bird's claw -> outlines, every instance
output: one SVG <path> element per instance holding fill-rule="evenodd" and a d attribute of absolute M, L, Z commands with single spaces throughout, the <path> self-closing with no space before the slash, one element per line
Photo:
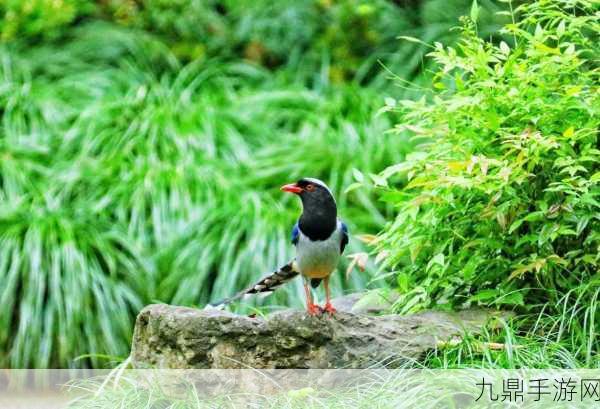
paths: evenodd
<path fill-rule="evenodd" d="M 325 306 L 322 310 L 323 312 L 327 312 L 331 315 L 332 315 L 338 311 L 330 304 L 332 303 L 327 302 Z"/>
<path fill-rule="evenodd" d="M 320 315 L 326 312 L 332 315 L 338 311 L 330 304 L 332 303 L 326 303 L 324 307 L 320 307 L 319 305 L 313 304 L 309 304 L 307 307 L 307 311 L 309 315 L 314 316 Z"/>
<path fill-rule="evenodd" d="M 307 307 L 307 311 L 309 315 L 314 316 L 321 314 L 323 312 L 322 308 L 315 304 L 309 304 Z"/>

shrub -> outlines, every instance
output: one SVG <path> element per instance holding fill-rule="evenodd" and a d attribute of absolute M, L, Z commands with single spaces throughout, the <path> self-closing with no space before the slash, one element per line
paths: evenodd
<path fill-rule="evenodd" d="M 336 1 L 311 0 L 302 2 L 253 0 L 249 1 L 181 1 L 145 0 L 140 2 L 126 1 L 108 1 L 103 9 L 108 16 L 122 24 L 154 33 L 170 46 L 176 55 L 184 61 L 209 58 L 216 55 L 227 58 L 242 57 L 268 67 L 276 67 L 290 63 L 308 65 L 313 69 L 327 59 L 332 66 L 332 79 L 341 80 L 353 76 L 362 63 L 372 52 L 381 56 L 381 48 L 391 47 L 397 34 L 410 25 L 406 13 L 414 13 L 387 0 L 377 0 L 367 5 L 348 0 Z"/>
<path fill-rule="evenodd" d="M 19 0 L 7 0 L 0 3 L 0 41 L 5 42 L 14 40 L 21 37 L 35 38 L 38 37 L 51 37 L 59 33 L 77 17 L 91 12 L 93 8 L 92 2 L 88 0 L 66 0 L 62 1 L 46 0 L 31 0 L 27 1 Z"/>
<path fill-rule="evenodd" d="M 398 53 L 396 37 L 401 34 L 420 35 L 430 40 L 452 37 L 448 30 L 468 7 L 470 0 L 445 0 L 442 7 L 440 0 L 429 0 L 415 3 L 380 0 L 361 2 L 350 0 L 271 1 L 265 0 L 236 1 L 224 0 L 166 1 L 162 0 L 124 1 L 107 0 L 96 4 L 94 15 L 116 22 L 123 26 L 151 34 L 168 46 L 181 61 L 204 60 L 216 57 L 229 60 L 243 58 L 272 69 L 284 66 L 296 67 L 296 79 L 315 81 L 323 77 L 334 82 L 358 81 L 367 83 L 377 77 L 382 85 L 385 80 L 378 62 L 412 77 L 420 73 L 424 48 L 413 43 Z M 483 0 L 481 35 L 491 35 L 497 28 L 498 17 L 492 13 L 500 8 L 490 0 Z M 73 11 L 78 14 L 85 14 L 82 7 Z"/>
<path fill-rule="evenodd" d="M 413 154 L 406 162 L 387 168 L 375 180 L 383 188 L 382 198 L 397 207 L 397 215 L 378 237 L 377 246 L 405 295 L 397 302 L 398 311 L 406 312 L 434 305 L 443 308 L 477 304 L 514 307 L 522 311 L 544 311 L 553 315 L 572 314 L 561 329 L 581 338 L 577 352 L 591 361 L 592 351 L 598 351 L 598 338 L 594 329 L 599 323 L 596 311 L 600 280 L 600 155 L 598 133 L 600 126 L 600 96 L 598 85 L 598 16 L 592 2 L 584 0 L 554 1 L 539 0 L 525 4 L 514 10 L 519 22 L 506 25 L 503 32 L 514 41 L 495 44 L 477 38 L 477 24 L 466 18 L 461 28 L 461 38 L 456 48 L 435 44 L 430 55 L 438 65 L 434 78 L 435 91 L 417 101 L 399 101 L 395 107 L 402 117 L 394 130 L 403 137 L 408 134 L 422 143 L 421 152 Z M 471 14 L 476 18 L 476 5 Z"/>

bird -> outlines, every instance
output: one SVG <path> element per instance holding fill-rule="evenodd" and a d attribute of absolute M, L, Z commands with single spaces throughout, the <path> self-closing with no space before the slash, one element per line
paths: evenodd
<path fill-rule="evenodd" d="M 291 237 L 291 243 L 296 247 L 296 257 L 289 262 L 253 285 L 231 297 L 209 305 L 210 308 L 219 308 L 236 300 L 255 294 L 269 294 L 298 275 L 302 277 L 306 300 L 306 308 L 309 315 L 314 316 L 326 312 L 333 315 L 336 311 L 331 302 L 329 281 L 349 240 L 348 226 L 338 218 L 336 201 L 329 187 L 320 179 L 305 177 L 294 183 L 287 184 L 281 187 L 282 191 L 294 194 L 300 198 L 302 205 L 302 213 L 292 228 Z M 322 282 L 325 290 L 326 302 L 322 308 L 313 302 L 311 287 L 316 289 Z"/>

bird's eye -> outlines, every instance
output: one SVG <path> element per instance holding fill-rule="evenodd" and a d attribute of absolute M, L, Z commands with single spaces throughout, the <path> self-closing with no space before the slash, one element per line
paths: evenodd
<path fill-rule="evenodd" d="M 306 186 L 306 190 L 310 192 L 314 191 L 315 190 L 315 186 L 313 184 L 309 184 Z"/>

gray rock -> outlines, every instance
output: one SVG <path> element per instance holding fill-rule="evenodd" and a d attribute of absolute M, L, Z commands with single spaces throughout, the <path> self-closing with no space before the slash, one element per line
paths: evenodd
<path fill-rule="evenodd" d="M 332 304 L 338 311 L 356 313 L 360 314 L 364 313 L 373 314 L 377 314 L 387 312 L 392 308 L 393 304 L 399 297 L 399 293 L 396 290 L 380 289 L 366 291 L 353 293 L 335 298 L 332 300 Z"/>
<path fill-rule="evenodd" d="M 132 361 L 136 367 L 184 368 L 362 368 L 374 366 L 399 367 L 409 361 L 419 358 L 428 350 L 465 332 L 479 332 L 496 313 L 483 310 L 467 310 L 455 313 L 431 311 L 406 316 L 392 315 L 373 316 L 339 312 L 333 316 L 326 315 L 312 317 L 299 310 L 287 310 L 271 314 L 265 318 L 252 318 L 218 310 L 202 310 L 158 304 L 145 307 L 137 317 L 132 348 Z"/>

